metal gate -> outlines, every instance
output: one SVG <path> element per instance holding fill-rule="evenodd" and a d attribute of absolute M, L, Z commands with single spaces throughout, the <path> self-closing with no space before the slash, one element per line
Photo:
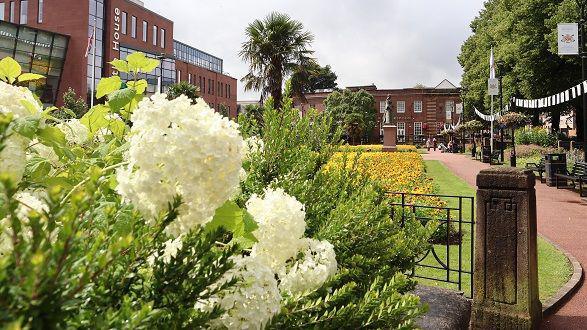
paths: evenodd
<path fill-rule="evenodd" d="M 388 194 L 391 198 L 391 218 L 401 217 L 402 226 L 408 217 L 412 217 L 423 223 L 430 221 L 437 221 L 439 225 L 437 230 L 430 241 L 431 245 L 430 249 L 416 261 L 416 265 L 410 275 L 424 280 L 424 284 L 436 285 L 454 289 L 463 292 L 467 297 L 472 297 L 472 283 L 474 252 L 474 239 L 475 205 L 474 197 L 426 194 L 414 194 L 397 192 Z"/>

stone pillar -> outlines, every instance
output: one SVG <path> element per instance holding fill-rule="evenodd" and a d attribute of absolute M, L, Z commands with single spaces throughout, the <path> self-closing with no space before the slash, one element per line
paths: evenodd
<path fill-rule="evenodd" d="M 538 291 L 536 207 L 535 178 L 533 172 L 511 168 L 491 168 L 480 172 L 477 178 L 477 219 L 475 235 L 475 263 L 473 281 L 473 303 L 471 319 L 471 329 L 537 329 L 543 316 Z"/>
<path fill-rule="evenodd" d="M 384 125 L 383 128 L 384 134 L 383 151 L 386 152 L 393 152 L 397 151 L 397 126 L 393 125 Z"/>

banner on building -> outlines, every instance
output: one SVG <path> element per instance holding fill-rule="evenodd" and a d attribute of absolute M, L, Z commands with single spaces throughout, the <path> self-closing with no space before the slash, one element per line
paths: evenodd
<path fill-rule="evenodd" d="M 578 23 L 559 23 L 558 26 L 558 55 L 579 55 L 579 46 Z"/>

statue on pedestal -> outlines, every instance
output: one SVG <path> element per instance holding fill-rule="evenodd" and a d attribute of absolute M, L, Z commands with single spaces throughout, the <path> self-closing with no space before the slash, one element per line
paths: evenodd
<path fill-rule="evenodd" d="M 391 95 L 387 94 L 385 113 L 384 120 L 384 124 L 391 125 L 393 120 L 392 103 L 391 99 Z"/>

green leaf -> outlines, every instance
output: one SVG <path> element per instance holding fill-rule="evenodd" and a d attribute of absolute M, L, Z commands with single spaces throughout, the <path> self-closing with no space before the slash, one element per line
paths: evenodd
<path fill-rule="evenodd" d="M 50 163 L 45 159 L 41 157 L 35 156 L 27 161 L 27 167 L 26 172 L 27 170 L 28 175 L 33 181 L 38 182 L 43 182 L 47 177 L 50 172 L 52 167 Z"/>
<path fill-rule="evenodd" d="M 110 62 L 109 62 L 114 68 L 115 69 L 120 72 L 127 73 L 129 72 L 129 66 L 127 62 L 127 61 L 122 60 L 118 59 L 116 59 Z"/>
<path fill-rule="evenodd" d="M 142 72 L 148 73 L 154 70 L 159 65 L 160 61 L 146 57 L 144 53 L 140 52 L 136 52 L 127 56 L 126 60 L 128 63 L 128 67 L 130 71 L 135 73 Z"/>
<path fill-rule="evenodd" d="M 92 136 L 99 130 L 104 127 L 108 126 L 108 121 L 106 118 L 106 116 L 110 111 L 108 107 L 104 105 L 97 105 L 89 110 L 79 121 L 88 128 Z"/>
<path fill-rule="evenodd" d="M 108 128 L 116 137 L 121 138 L 123 137 L 126 130 L 126 126 L 124 122 L 123 121 L 119 119 L 114 119 L 116 120 L 111 120 L 108 125 Z"/>
<path fill-rule="evenodd" d="M 127 82 L 127 86 L 135 89 L 137 94 L 143 94 L 146 90 L 148 86 L 148 82 L 146 80 L 142 79 L 137 81 L 136 82 L 132 81 Z"/>
<path fill-rule="evenodd" d="M 120 77 L 118 76 L 111 76 L 113 77 L 103 78 L 99 81 L 97 88 L 97 93 L 96 98 L 101 98 L 114 92 L 120 90 L 120 89 L 122 85 L 122 81 Z"/>
<path fill-rule="evenodd" d="M 116 112 L 120 111 L 123 108 L 130 103 L 131 103 L 137 94 L 133 88 L 127 88 L 118 90 L 108 95 L 108 104 L 110 108 Z"/>
<path fill-rule="evenodd" d="M 21 75 L 22 71 L 20 64 L 10 57 L 4 57 L 0 62 L 0 78 L 6 82 L 10 83 L 10 84 L 14 83 L 17 77 Z"/>
<path fill-rule="evenodd" d="M 40 119 L 32 117 L 25 117 L 14 120 L 12 125 L 14 131 L 15 131 L 21 135 L 30 139 L 34 138 L 34 137 L 37 132 L 40 123 Z"/>
<path fill-rule="evenodd" d="M 231 201 L 227 201 L 223 206 L 216 210 L 215 214 L 211 222 L 206 225 L 205 230 L 207 232 L 214 231 L 221 227 L 233 233 L 233 243 L 237 243 L 246 248 L 250 247 L 257 241 L 252 232 L 258 228 L 257 224 L 249 213 L 242 209 L 235 203 Z"/>
<path fill-rule="evenodd" d="M 66 141 L 65 134 L 61 130 L 56 127 L 50 126 L 46 126 L 38 131 L 39 142 L 40 141 L 45 145 L 53 147 L 57 146 L 58 147 L 62 147 L 66 145 Z"/>
<path fill-rule="evenodd" d="M 45 76 L 38 74 L 28 73 L 24 73 L 18 77 L 18 82 L 22 82 L 33 81 L 43 79 L 45 78 Z"/>

